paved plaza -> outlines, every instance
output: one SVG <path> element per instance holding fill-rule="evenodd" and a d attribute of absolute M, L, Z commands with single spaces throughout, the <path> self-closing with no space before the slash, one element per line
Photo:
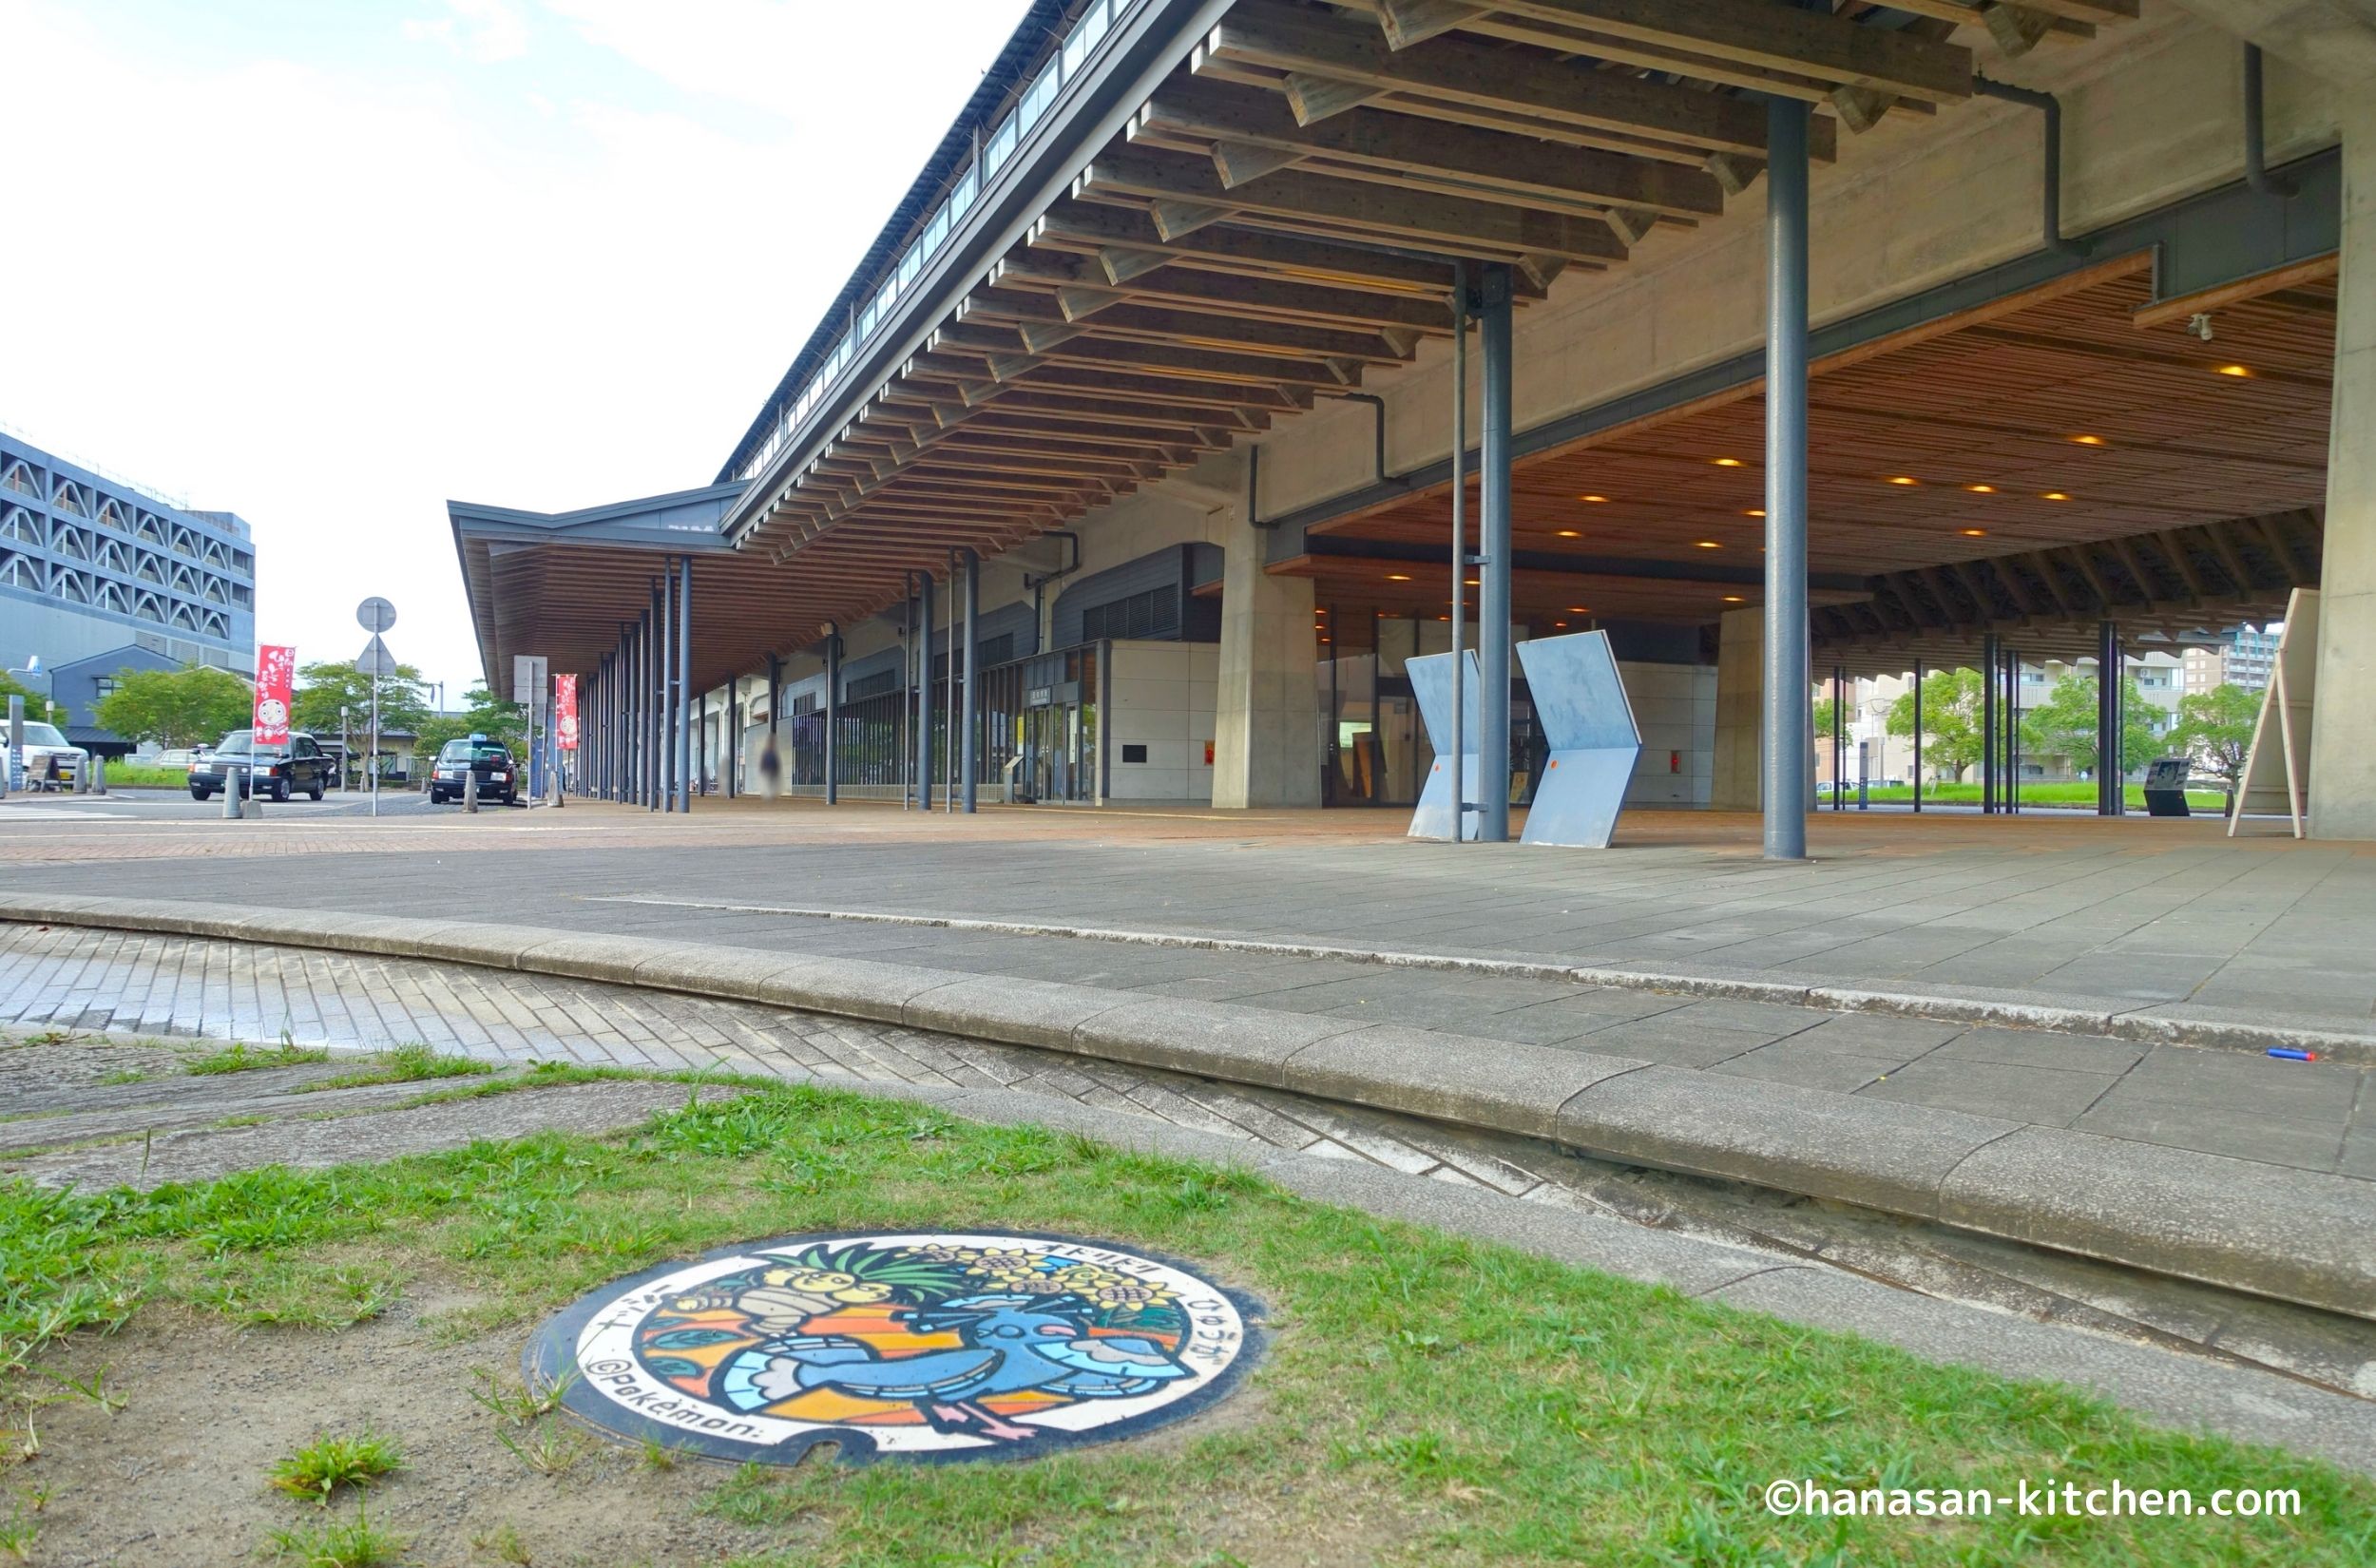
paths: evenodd
<path fill-rule="evenodd" d="M 869 804 L 703 800 L 689 818 L 582 802 L 562 811 L 428 813 L 374 823 L 276 807 L 260 824 L 154 819 L 140 803 L 59 805 L 46 799 L 0 806 L 0 889 L 211 900 L 255 896 L 259 884 L 241 861 L 271 857 L 268 900 L 276 907 L 435 916 L 466 902 L 473 917 L 611 932 L 648 931 L 738 946 L 866 951 L 928 944 L 951 963 L 980 933 L 818 933 L 782 911 L 882 912 L 1496 960 L 1790 987 L 1859 988 L 2155 1020 L 2376 1035 L 2376 968 L 2365 961 L 2376 906 L 2376 845 L 2302 844 L 2257 825 L 2230 840 L 2215 820 L 2100 819 L 2033 812 L 2014 819 L 1817 813 L 1811 820 L 1811 865 L 1761 862 L 1754 817 L 1722 813 L 1635 812 L 1609 852 L 1409 842 L 1401 813 L 987 811 L 968 819 Z M 1242 999 L 1343 976 L 1289 963 L 1254 972 L 1242 960 L 1172 978 Z M 1457 1010 L 1466 1026 L 1540 1000 L 1488 1006 L 1433 980 L 1392 1003 Z M 1078 975 L 1124 964 L 1121 953 L 1065 947 L 1038 962 Z M 1025 948 L 1001 949 L 1001 960 L 1035 974 Z M 1556 1010 L 1513 1025 L 1556 1029 Z"/>

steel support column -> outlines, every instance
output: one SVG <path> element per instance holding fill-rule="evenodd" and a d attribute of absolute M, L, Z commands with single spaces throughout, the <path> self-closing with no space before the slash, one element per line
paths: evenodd
<path fill-rule="evenodd" d="M 928 812 L 932 809 L 933 718 L 932 679 L 934 598 L 933 583 L 929 572 L 919 572 L 916 656 L 917 681 L 914 705 L 917 717 L 916 734 L 916 801 L 919 809 Z"/>
<path fill-rule="evenodd" d="M 663 775 L 661 748 L 661 721 L 665 698 L 665 672 L 661 655 L 666 643 L 666 614 L 670 598 L 665 572 L 653 588 L 653 603 L 645 618 L 643 673 L 642 740 L 642 803 L 648 812 L 661 810 L 661 786 Z"/>
<path fill-rule="evenodd" d="M 690 721 L 690 661 L 692 647 L 690 624 L 693 606 L 691 558 L 680 558 L 679 567 L 680 607 L 678 617 L 678 693 L 680 812 L 690 812 L 693 780 L 691 772 L 692 739 Z"/>
<path fill-rule="evenodd" d="M 2119 664 L 2119 623 L 2107 620 L 2096 629 L 2096 816 L 2117 817 L 2127 804 L 2127 793 L 2119 774 L 2119 698 L 2122 694 L 2122 677 L 2128 673 Z"/>
<path fill-rule="evenodd" d="M 1919 813 L 1923 808 L 1923 684 L 1925 673 L 1925 663 L 1918 658 L 1914 662 L 1912 676 L 1912 761 L 1910 775 L 1913 812 Z"/>
<path fill-rule="evenodd" d="M 1479 603 L 1480 704 L 1477 724 L 1480 762 L 1477 838 L 1482 842 L 1505 842 L 1509 839 L 1512 572 L 1512 286 L 1509 265 L 1492 262 L 1483 269 L 1478 314 L 1483 359 L 1483 423 L 1481 455 L 1481 588 Z M 1465 576 L 1455 573 L 1456 593 L 1465 592 Z M 1456 686 L 1461 660 L 1454 661 Z"/>
<path fill-rule="evenodd" d="M 840 669 L 841 640 L 837 624 L 826 637 L 823 759 L 824 800 L 829 805 L 837 804 L 839 754 L 838 743 L 838 704 L 841 685 Z"/>
<path fill-rule="evenodd" d="M 2008 813 L 2018 813 L 2020 810 L 2020 723 L 2021 714 L 2020 677 L 2021 660 L 2017 651 L 2007 647 L 2005 654 L 2005 702 L 2006 769 L 2004 790 L 2005 806 Z"/>
<path fill-rule="evenodd" d="M 1451 304 L 1455 336 L 1452 351 L 1451 565 L 1450 648 L 1453 656 L 1448 736 L 1451 797 L 1451 842 L 1458 844 L 1466 839 L 1467 811 L 1465 760 L 1466 721 L 1465 693 L 1466 573 L 1469 559 L 1466 487 L 1467 430 L 1467 346 L 1470 306 L 1466 264 L 1454 262 Z M 1419 647 L 1415 628 L 1412 647 Z"/>
<path fill-rule="evenodd" d="M 962 810 L 969 814 L 977 811 L 977 783 L 980 711 L 977 684 L 977 634 L 980 558 L 978 552 L 968 546 L 963 553 L 963 693 L 959 704 L 962 731 L 960 760 Z M 1101 699 L 1110 704 L 1110 698 L 1102 691 Z"/>
<path fill-rule="evenodd" d="M 1999 641 L 1994 632 L 1983 635 L 1982 660 L 1983 687 L 1982 692 L 1982 792 L 1983 814 L 1995 814 L 1998 810 L 1998 774 L 1997 768 L 1999 738 L 1998 669 L 2000 661 Z"/>
<path fill-rule="evenodd" d="M 1809 105 L 1801 100 L 1772 97 L 1768 100 L 1768 334 L 1766 349 L 1766 536 L 1761 784 L 1765 857 L 1793 862 L 1806 857 L 1810 738 L 1807 713 L 1811 665 L 1808 564 L 1809 190 Z"/>

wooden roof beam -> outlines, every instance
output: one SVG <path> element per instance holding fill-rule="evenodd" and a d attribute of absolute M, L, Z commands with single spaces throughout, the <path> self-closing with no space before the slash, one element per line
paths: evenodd
<path fill-rule="evenodd" d="M 1294 71 L 1492 112 L 1518 112 L 1596 130 L 1654 136 L 1705 151 L 1727 151 L 1763 158 L 1767 112 L 1757 104 L 1619 73 L 1584 70 L 1557 59 L 1443 36 L 1395 51 L 1375 28 L 1364 23 L 1253 0 L 1244 0 L 1210 32 L 1194 56 L 1198 75 L 1212 63 Z M 1811 124 L 1810 153 L 1823 163 L 1836 157 L 1836 122 L 1818 115 Z"/>
<path fill-rule="evenodd" d="M 1061 296 L 1019 291 L 979 290 L 958 306 L 958 323 L 985 322 L 1025 328 L 1034 325 L 1085 325 L 1089 335 L 1123 341 L 1165 342 L 1226 352 L 1355 359 L 1377 365 L 1400 364 L 1410 359 L 1418 334 L 1404 327 L 1376 332 L 1271 321 L 1234 313 L 1182 311 L 1130 301 L 1119 292 L 1075 316 Z"/>
<path fill-rule="evenodd" d="M 1468 254 L 1484 247 L 1593 265 L 1626 259 L 1627 244 L 1605 220 L 1522 209 L 1286 171 L 1274 174 L 1227 190 L 1208 164 L 1132 153 L 1096 158 L 1075 182 L 1074 194 L 1092 201 L 1130 197 L 1155 202 L 1159 228 L 1167 207 L 1220 203 L 1232 211 L 1254 212 L 1289 224 L 1313 219 L 1355 228 L 1400 242 L 1439 245 Z"/>
<path fill-rule="evenodd" d="M 1316 124 L 1300 125 L 1277 94 L 1230 83 L 1180 78 L 1161 87 L 1131 122 L 1134 143 L 1150 136 L 1197 136 L 1368 165 L 1391 173 L 1425 173 L 1542 199 L 1588 201 L 1685 217 L 1716 216 L 1723 210 L 1723 192 L 1713 175 L 1677 165 L 1589 149 L 1562 149 L 1532 140 L 1467 125 L 1429 124 L 1375 108 L 1357 109 Z"/>
<path fill-rule="evenodd" d="M 1062 200 L 1050 205 L 1029 231 L 1027 260 L 1044 260 L 1047 251 L 1065 251 L 1088 259 L 1094 274 L 1075 273 L 1075 282 L 1109 282 L 1160 266 L 1261 278 L 1281 278 L 1345 289 L 1438 299 L 1448 292 L 1448 267 L 1443 263 L 1346 244 L 1231 228 L 1211 229 L 1167 243 L 1145 213 Z M 1520 282 L 1520 298 L 1540 298 L 1542 293 Z M 1115 264 L 1134 254 L 1147 258 L 1145 266 Z"/>

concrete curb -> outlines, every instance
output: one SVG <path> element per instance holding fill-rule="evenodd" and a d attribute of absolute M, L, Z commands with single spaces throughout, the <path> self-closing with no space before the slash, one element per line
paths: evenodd
<path fill-rule="evenodd" d="M 2132 1007 L 2052 1004 L 1970 987 L 1913 992 L 1780 981 L 1751 973 L 1680 972 L 1340 947 L 1335 945 L 975 918 L 607 895 L 594 901 L 1004 935 L 1054 938 L 1271 957 L 1323 959 L 1382 966 L 1594 985 L 1710 999 L 1751 1001 L 1840 1012 L 1870 1012 L 1973 1024 L 2105 1036 L 2150 1043 L 2172 1043 L 2258 1052 L 2273 1047 L 2311 1049 L 2323 1057 L 2353 1065 L 2376 1065 L 2376 1033 L 2335 1030 L 2329 1018 L 2274 1021 L 2214 1006 L 2182 1003 L 2141 1003 Z"/>
<path fill-rule="evenodd" d="M 473 965 L 849 1016 L 1286 1090 L 1474 1128 L 1549 1138 L 1588 1153 L 1883 1210 L 2343 1313 L 2376 1318 L 2376 1185 L 1945 1110 L 1698 1073 L 1637 1061 L 1356 1021 L 859 960 L 394 917 L 282 913 L 229 906 L 14 894 L 0 896 L 0 920 L 183 935 Z"/>

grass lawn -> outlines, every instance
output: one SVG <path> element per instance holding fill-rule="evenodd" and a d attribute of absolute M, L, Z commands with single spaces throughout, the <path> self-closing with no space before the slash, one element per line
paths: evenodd
<path fill-rule="evenodd" d="M 106 781 L 110 789 L 120 787 L 182 789 L 187 788 L 187 770 L 181 768 L 163 768 L 125 761 L 111 761 L 105 766 Z"/>
<path fill-rule="evenodd" d="M 29 1370 L 67 1337 L 152 1312 L 325 1335 L 383 1310 L 410 1279 L 461 1279 L 479 1298 L 440 1331 L 518 1330 L 603 1280 L 738 1239 L 838 1228 L 1000 1227 L 1078 1233 L 1176 1254 L 1262 1298 L 1274 1341 L 1245 1388 L 1178 1434 L 1013 1464 L 729 1470 L 685 1462 L 683 1501 L 784 1542 L 746 1563 L 1128 1565 L 1262 1562 L 1839 1564 L 2147 1563 L 2366 1564 L 2376 1554 L 2376 1487 L 2311 1461 L 2152 1428 L 2079 1393 L 1928 1365 L 1893 1349 L 1298 1198 L 1243 1173 L 1124 1154 L 1070 1134 L 966 1124 L 910 1105 L 778 1082 L 738 1100 L 686 1108 L 610 1141 L 553 1135 L 329 1172 L 262 1171 L 143 1195 L 0 1189 L 0 1420 L 56 1386 Z M 2015 1519 L 1820 1521 L 1768 1517 L 1757 1494 L 1777 1476 L 1838 1486 L 2014 1486 L 2056 1477 L 2093 1485 L 2298 1487 L 2301 1518 L 2255 1520 Z M 446 1494 L 462 1477 L 403 1471 L 370 1487 L 375 1522 L 413 1485 Z M 0 1463 L 0 1512 L 25 1477 Z"/>
<path fill-rule="evenodd" d="M 2093 782 L 2023 782 L 2018 794 L 2022 804 L 2083 807 L 2093 810 L 2098 796 Z M 1983 791 L 1978 783 L 1925 783 L 1922 795 L 1925 803 L 1980 804 Z M 2224 813 L 2226 798 L 2222 791 L 2192 789 L 2186 792 L 2189 804 L 2195 812 Z M 1868 796 L 1874 802 L 1907 803 L 1913 798 L 1910 786 L 1871 786 Z M 2141 813 L 2145 808 L 2142 785 L 2125 786 L 2126 801 L 2131 812 Z M 1831 797 L 1829 785 L 1818 785 L 1818 799 L 1828 811 Z M 1857 797 L 1852 784 L 1843 794 L 1852 808 Z"/>

